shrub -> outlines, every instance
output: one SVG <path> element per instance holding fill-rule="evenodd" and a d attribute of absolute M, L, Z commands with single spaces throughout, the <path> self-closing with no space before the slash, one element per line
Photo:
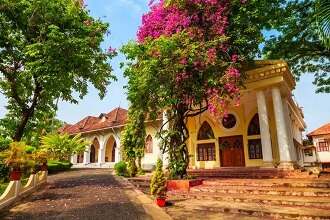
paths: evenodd
<path fill-rule="evenodd" d="M 55 173 L 63 171 L 66 171 L 70 169 L 72 165 L 69 161 L 64 161 L 50 160 L 52 161 L 48 161 L 48 172 L 51 173 Z"/>
<path fill-rule="evenodd" d="M 25 148 L 25 152 L 28 154 L 31 154 L 36 151 L 36 148 L 32 146 L 27 145 Z"/>
<path fill-rule="evenodd" d="M 121 176 L 126 176 L 127 174 L 127 164 L 123 161 L 119 161 L 121 162 L 116 163 L 114 167 L 116 174 L 116 175 Z"/>
<path fill-rule="evenodd" d="M 163 170 L 163 165 L 162 160 L 158 159 L 157 162 L 156 169 L 152 177 L 150 186 L 150 190 L 151 194 L 157 197 L 165 197 L 166 195 L 166 179 Z"/>
<path fill-rule="evenodd" d="M 9 167 L 2 163 L 0 163 L 0 183 L 3 182 L 7 182 L 9 179 Z"/>

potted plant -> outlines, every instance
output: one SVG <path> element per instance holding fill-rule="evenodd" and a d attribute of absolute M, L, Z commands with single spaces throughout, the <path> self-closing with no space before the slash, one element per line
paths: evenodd
<path fill-rule="evenodd" d="M 32 171 L 34 174 L 38 171 L 40 170 L 43 171 L 47 171 L 48 169 L 47 163 L 48 153 L 44 150 L 37 150 L 33 152 L 30 157 L 32 158 L 30 160 L 32 165 Z"/>
<path fill-rule="evenodd" d="M 4 162 L 4 164 L 10 168 L 10 180 L 11 180 L 15 181 L 20 180 L 22 168 L 24 168 L 27 163 L 27 161 L 25 149 L 25 143 L 23 142 L 13 142 L 9 145 L 9 149 L 5 150 L 6 151 L 1 152 L 0 156 Z"/>
<path fill-rule="evenodd" d="M 152 195 L 156 197 L 156 202 L 158 206 L 163 207 L 166 205 L 166 179 L 163 170 L 163 165 L 162 160 L 158 159 L 157 162 L 156 169 L 152 177 L 150 187 L 150 191 Z"/>

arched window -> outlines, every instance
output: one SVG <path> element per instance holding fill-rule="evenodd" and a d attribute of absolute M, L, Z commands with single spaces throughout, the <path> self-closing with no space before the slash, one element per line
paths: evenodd
<path fill-rule="evenodd" d="M 248 145 L 249 155 L 249 159 L 261 159 L 263 158 L 262 153 L 262 146 L 260 133 L 260 129 L 259 118 L 258 114 L 255 114 L 251 120 L 248 127 Z"/>
<path fill-rule="evenodd" d="M 153 153 L 153 141 L 151 135 L 148 135 L 145 142 L 145 152 L 148 153 Z"/>
<path fill-rule="evenodd" d="M 213 139 L 215 138 L 214 135 L 213 131 L 210 125 L 205 121 L 200 128 L 198 134 L 198 140 L 204 140 Z"/>
<path fill-rule="evenodd" d="M 251 120 L 248 127 L 248 134 L 249 136 L 254 135 L 260 135 L 260 129 L 259 118 L 258 114 L 255 114 Z"/>
<path fill-rule="evenodd" d="M 197 161 L 215 161 L 216 159 L 215 147 L 215 143 L 208 143 L 210 142 L 205 143 L 205 140 L 214 139 L 215 139 L 215 137 L 212 129 L 210 125 L 205 120 L 199 130 L 197 140 L 198 138 L 197 151 Z"/>

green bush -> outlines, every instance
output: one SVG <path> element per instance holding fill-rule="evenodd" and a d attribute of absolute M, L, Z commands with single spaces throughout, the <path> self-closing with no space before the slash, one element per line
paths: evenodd
<path fill-rule="evenodd" d="M 119 161 L 121 162 L 116 163 L 114 167 L 116 174 L 116 175 L 121 176 L 126 176 L 127 174 L 127 164 L 123 161 Z"/>
<path fill-rule="evenodd" d="M 36 148 L 32 146 L 28 146 L 28 144 L 25 148 L 25 152 L 29 154 L 34 153 L 32 152 L 36 151 Z"/>
<path fill-rule="evenodd" d="M 153 175 L 151 180 L 150 187 L 150 191 L 153 196 L 160 197 L 165 197 L 166 195 L 166 179 L 163 170 L 163 165 L 162 160 L 158 159 L 157 161 L 156 170 Z"/>
<path fill-rule="evenodd" d="M 69 161 L 65 161 L 49 160 L 47 166 L 48 164 L 48 172 L 50 173 L 54 173 L 64 171 L 66 171 L 70 169 L 72 165 Z"/>
<path fill-rule="evenodd" d="M 9 181 L 9 167 L 2 163 L 0 163 L 0 183 Z"/>

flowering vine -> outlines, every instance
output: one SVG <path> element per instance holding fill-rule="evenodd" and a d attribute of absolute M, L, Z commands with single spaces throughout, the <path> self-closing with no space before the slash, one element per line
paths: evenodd
<path fill-rule="evenodd" d="M 162 139 L 162 152 L 168 152 L 169 158 L 169 170 L 172 177 L 184 179 L 189 162 L 189 157 L 186 142 L 189 137 L 189 132 L 186 126 L 188 118 L 198 115 L 208 110 L 215 115 L 220 116 L 225 115 L 229 104 L 239 104 L 240 88 L 243 82 L 244 77 L 240 70 L 242 63 L 254 56 L 258 48 L 258 36 L 261 32 L 261 25 L 251 25 L 249 34 L 242 34 L 242 40 L 237 35 L 243 29 L 237 29 L 243 26 L 251 20 L 248 9 L 255 7 L 255 2 L 236 0 L 160 0 L 150 2 L 150 11 L 142 16 L 142 23 L 137 33 L 137 42 L 131 42 L 123 47 L 122 51 L 128 59 L 125 70 L 125 75 L 128 79 L 128 98 L 134 108 L 138 108 L 155 119 L 159 116 L 158 112 L 166 111 L 169 119 L 165 124 L 168 124 L 168 129 L 161 129 L 159 134 Z M 260 0 L 266 5 L 268 1 Z M 247 10 L 242 10 L 245 6 Z"/>

